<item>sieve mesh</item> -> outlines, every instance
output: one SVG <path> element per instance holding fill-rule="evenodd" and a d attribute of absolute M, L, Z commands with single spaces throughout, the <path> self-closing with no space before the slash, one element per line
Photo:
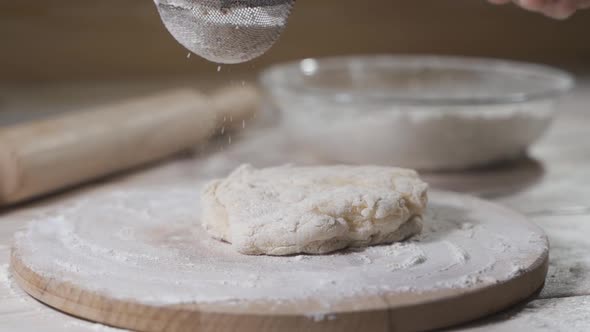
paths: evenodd
<path fill-rule="evenodd" d="M 237 63 L 249 61 L 265 53 L 276 41 L 285 27 L 295 0 L 155 0 L 164 25 L 179 43 L 194 53 L 210 61 L 221 63 Z"/>

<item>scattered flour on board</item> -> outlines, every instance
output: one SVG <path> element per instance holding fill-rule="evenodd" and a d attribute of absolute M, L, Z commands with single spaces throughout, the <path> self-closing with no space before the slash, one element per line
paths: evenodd
<path fill-rule="evenodd" d="M 468 252 L 463 248 L 459 246 L 458 245 L 448 241 L 445 241 L 445 243 L 449 248 L 453 258 L 454 259 L 456 260 L 458 264 L 465 264 L 470 258 L 470 256 Z"/>
<path fill-rule="evenodd" d="M 515 259 L 529 252 L 534 258 L 547 252 L 547 243 L 540 230 L 502 209 L 460 195 L 431 193 L 431 207 L 424 219 L 424 233 L 407 242 L 323 255 L 302 255 L 285 257 L 247 256 L 235 252 L 230 245 L 211 239 L 194 221 L 199 219 L 198 191 L 191 182 L 150 188 L 104 192 L 97 197 L 87 197 L 55 213 L 44 216 L 16 235 L 16 246 L 25 263 L 42 275 L 82 285 L 86 289 L 100 291 L 116 298 L 133 298 L 142 303 L 164 305 L 190 302 L 207 303 L 218 302 L 240 305 L 245 301 L 268 300 L 284 303 L 310 297 L 323 298 L 316 312 L 330 312 L 332 305 L 345 298 L 389 292 L 425 291 L 444 288 L 461 288 L 493 284 L 523 272 L 516 264 L 526 267 L 533 262 Z M 461 226 L 466 222 L 473 223 L 473 237 L 466 236 Z M 497 247 L 498 234 L 502 235 L 505 246 Z M 465 206 L 479 205 L 476 211 L 465 210 Z M 505 234 L 506 225 L 510 223 L 510 234 Z M 329 316 L 311 315 L 317 319 Z"/>

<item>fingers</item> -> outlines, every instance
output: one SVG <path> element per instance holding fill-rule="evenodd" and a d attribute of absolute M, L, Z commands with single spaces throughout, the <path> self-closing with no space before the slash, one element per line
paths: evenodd
<path fill-rule="evenodd" d="M 563 0 L 559 1 L 549 1 L 541 11 L 544 14 L 550 17 L 558 19 L 564 19 L 570 17 L 578 9 L 578 5 L 579 1 L 577 0 Z"/>
<path fill-rule="evenodd" d="M 528 10 L 539 12 L 551 5 L 561 1 L 543 0 L 515 0 L 514 2 L 519 5 L 519 6 Z"/>
<path fill-rule="evenodd" d="M 491 3 L 496 4 L 505 4 L 510 2 L 514 2 L 521 7 L 528 10 L 541 13 L 547 16 L 558 19 L 564 19 L 569 17 L 577 11 L 575 10 L 581 9 L 590 8 L 590 0 L 487 0 Z"/>

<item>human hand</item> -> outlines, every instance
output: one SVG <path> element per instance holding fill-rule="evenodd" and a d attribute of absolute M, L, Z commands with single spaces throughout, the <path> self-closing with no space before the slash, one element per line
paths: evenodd
<path fill-rule="evenodd" d="M 541 13 L 547 16 L 559 19 L 563 19 L 567 18 L 573 14 L 579 9 L 590 8 L 590 0 L 488 0 L 492 3 L 497 4 L 504 4 L 512 2 L 516 3 L 519 6 L 528 10 Z"/>

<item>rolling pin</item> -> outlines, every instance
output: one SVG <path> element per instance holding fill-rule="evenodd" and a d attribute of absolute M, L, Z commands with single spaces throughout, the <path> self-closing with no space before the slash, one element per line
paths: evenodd
<path fill-rule="evenodd" d="M 98 106 L 88 110 L 74 112 L 48 119 L 0 129 L 0 205 L 16 203 L 49 193 L 120 171 L 161 159 L 205 142 L 223 125 L 228 131 L 232 125 L 242 125 L 242 121 L 251 119 L 258 109 L 259 97 L 256 89 L 249 87 L 234 87 L 221 90 L 210 97 L 191 89 L 179 89 L 107 105 Z"/>

